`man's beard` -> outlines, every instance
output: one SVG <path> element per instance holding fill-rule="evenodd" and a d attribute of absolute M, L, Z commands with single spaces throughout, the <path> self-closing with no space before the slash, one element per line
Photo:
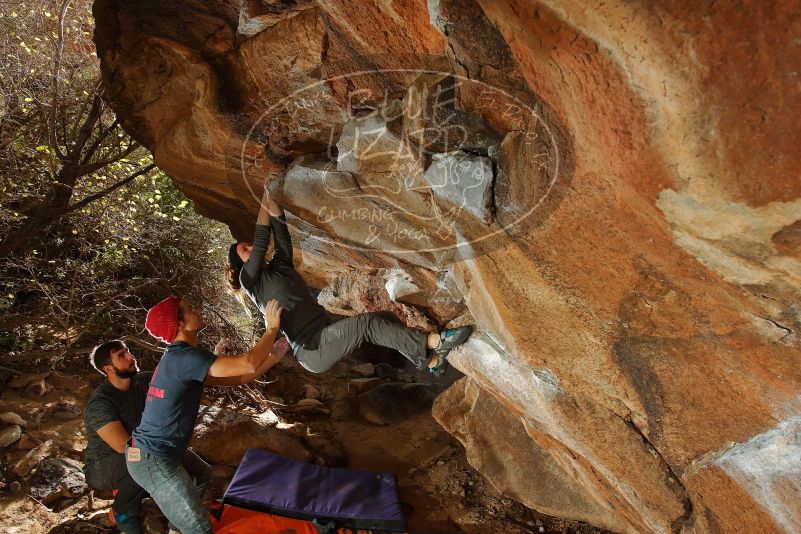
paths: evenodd
<path fill-rule="evenodd" d="M 131 368 L 125 369 L 119 369 L 112 365 L 114 369 L 116 374 L 119 378 L 126 379 L 131 378 L 140 372 L 135 364 Z"/>

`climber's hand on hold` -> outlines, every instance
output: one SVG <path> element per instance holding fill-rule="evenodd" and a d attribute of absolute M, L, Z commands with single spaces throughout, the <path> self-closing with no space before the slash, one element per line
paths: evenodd
<path fill-rule="evenodd" d="M 275 217 L 279 217 L 284 215 L 284 211 L 282 207 L 274 200 L 272 198 L 269 191 L 265 188 L 264 198 L 263 202 L 267 202 L 266 203 L 268 207 L 270 216 Z"/>

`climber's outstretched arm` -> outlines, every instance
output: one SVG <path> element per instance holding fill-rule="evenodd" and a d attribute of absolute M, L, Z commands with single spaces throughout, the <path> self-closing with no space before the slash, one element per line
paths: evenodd
<path fill-rule="evenodd" d="M 285 214 L 283 208 L 274 201 L 273 199 L 269 198 L 269 206 L 270 222 L 275 242 L 275 253 L 272 261 L 284 261 L 288 266 L 292 267 L 293 263 L 293 255 L 291 239 L 287 226 Z"/>
<path fill-rule="evenodd" d="M 279 217 L 284 215 L 284 211 L 282 207 L 272 199 L 269 192 L 265 186 L 256 223 L 258 225 L 263 225 L 270 226 L 270 217 Z"/>
<path fill-rule="evenodd" d="M 250 279 L 255 280 L 258 276 L 263 267 L 264 261 L 269 244 L 271 231 L 269 226 L 271 225 L 269 211 L 269 194 L 265 191 L 261 201 L 260 209 L 257 218 L 250 256 L 243 268 L 244 271 Z"/>
<path fill-rule="evenodd" d="M 276 202 L 271 197 L 268 191 L 265 188 L 265 194 L 264 198 L 266 199 L 269 213 L 270 216 L 275 217 L 279 217 L 284 215 L 284 211 L 282 207 Z"/>
<path fill-rule="evenodd" d="M 256 225 L 270 225 L 270 203 L 273 202 L 274 203 L 270 197 L 269 192 L 265 189 L 261 200 L 259 212 L 257 218 Z"/>

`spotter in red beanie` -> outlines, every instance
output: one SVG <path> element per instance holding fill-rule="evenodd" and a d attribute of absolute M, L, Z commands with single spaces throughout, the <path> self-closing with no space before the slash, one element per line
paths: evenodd
<path fill-rule="evenodd" d="M 154 306 L 148 311 L 145 322 L 145 326 L 148 332 L 156 338 L 166 343 L 172 343 L 177 335 L 178 331 L 179 304 L 181 299 L 175 296 L 171 296 L 166 298 Z"/>

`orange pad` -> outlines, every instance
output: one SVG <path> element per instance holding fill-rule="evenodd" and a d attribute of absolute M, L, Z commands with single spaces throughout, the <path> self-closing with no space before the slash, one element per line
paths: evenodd
<path fill-rule="evenodd" d="M 281 534 L 318 534 L 318 531 L 311 522 L 295 519 L 249 510 L 224 504 L 222 513 L 218 521 L 216 512 L 210 515 L 215 534 L 266 534 L 270 533 Z"/>

